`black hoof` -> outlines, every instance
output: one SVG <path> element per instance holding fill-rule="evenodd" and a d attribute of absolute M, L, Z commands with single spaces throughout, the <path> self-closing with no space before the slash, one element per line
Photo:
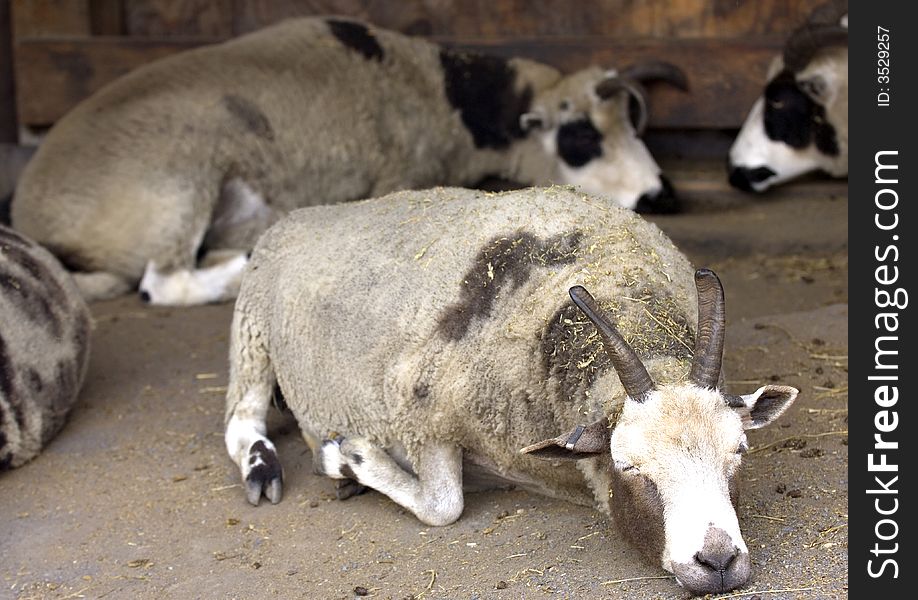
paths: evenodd
<path fill-rule="evenodd" d="M 353 496 L 360 495 L 366 492 L 369 489 L 365 486 L 352 479 L 342 479 L 336 480 L 335 487 L 335 492 L 337 500 L 345 500 Z"/>
<path fill-rule="evenodd" d="M 267 447 L 263 441 L 257 441 L 250 450 L 249 463 L 252 468 L 245 481 L 247 500 L 253 505 L 258 505 L 263 493 L 273 505 L 281 501 L 283 476 L 282 468 L 275 452 Z"/>

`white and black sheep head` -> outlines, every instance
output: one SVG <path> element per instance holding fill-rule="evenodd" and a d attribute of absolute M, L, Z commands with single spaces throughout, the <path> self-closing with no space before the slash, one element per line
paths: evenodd
<path fill-rule="evenodd" d="M 628 397 L 610 430 L 608 418 L 523 449 L 524 453 L 547 459 L 584 459 L 607 453 L 610 457 L 610 512 L 622 532 L 650 559 L 674 574 L 681 586 L 697 594 L 724 592 L 744 585 L 751 571 L 748 549 L 740 532 L 736 511 L 738 489 L 736 478 L 747 445 L 745 430 L 767 426 L 790 406 L 799 391 L 789 386 L 767 385 L 746 396 L 728 395 L 719 389 L 724 336 L 724 304 L 722 287 L 714 272 L 702 269 L 695 274 L 699 303 L 699 322 L 694 359 L 687 381 L 656 385 L 638 357 L 584 288 L 571 288 L 572 299 L 596 327 Z"/>
<path fill-rule="evenodd" d="M 745 191 L 758 192 L 811 171 L 823 171 L 837 177 L 844 177 L 848 171 L 848 86 L 847 15 L 830 23 L 809 23 L 795 31 L 789 39 L 782 55 L 774 60 L 769 70 L 768 83 L 762 96 L 755 103 L 729 153 L 728 170 L 731 185 Z"/>
<path fill-rule="evenodd" d="M 653 80 L 664 81 L 684 90 L 688 87 L 683 72 L 671 64 L 660 62 L 646 62 L 618 71 L 605 71 L 597 67 L 588 68 L 563 77 L 554 85 L 537 93 L 533 99 L 531 109 L 520 117 L 521 129 L 539 141 L 538 149 L 544 152 L 545 166 L 534 183 L 544 184 L 549 182 L 576 185 L 588 193 L 609 197 L 621 206 L 643 212 L 676 212 L 678 205 L 674 192 L 641 138 L 647 123 L 647 96 L 642 83 Z"/>

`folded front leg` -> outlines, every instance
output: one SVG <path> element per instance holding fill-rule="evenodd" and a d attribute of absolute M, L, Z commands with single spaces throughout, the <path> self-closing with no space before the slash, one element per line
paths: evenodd
<path fill-rule="evenodd" d="M 415 466 L 416 475 L 404 470 L 385 450 L 361 437 L 351 437 L 325 441 L 322 445 L 318 465 L 323 474 L 336 479 L 350 479 L 380 492 L 410 511 L 425 524 L 436 526 L 447 525 L 457 520 L 462 512 L 464 505 L 462 486 L 462 451 L 460 447 L 452 444 L 431 443 L 424 446 L 419 453 Z"/>

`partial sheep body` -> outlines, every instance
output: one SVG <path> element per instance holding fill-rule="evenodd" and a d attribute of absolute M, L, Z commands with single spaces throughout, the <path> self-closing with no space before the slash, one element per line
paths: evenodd
<path fill-rule="evenodd" d="M 723 289 L 716 275 L 704 269 L 696 271 L 658 228 L 608 201 L 557 187 L 493 195 L 462 189 L 439 188 L 420 192 L 402 192 L 365 202 L 297 210 L 266 232 L 257 245 L 237 299 L 231 331 L 225 446 L 240 470 L 249 502 L 281 500 L 284 474 L 273 443 L 266 436 L 265 417 L 277 384 L 312 451 L 315 471 L 337 480 L 339 497 L 347 497 L 365 486 L 382 492 L 429 525 L 446 525 L 458 519 L 464 507 L 463 488 L 480 475 L 607 511 L 644 554 L 674 574 L 685 588 L 702 593 L 732 589 L 748 581 L 751 563 L 735 512 L 736 474 L 746 445 L 744 430 L 768 425 L 790 405 L 798 391 L 784 386 L 764 386 L 752 394 L 733 396 L 720 391 L 725 320 Z M 696 319 L 693 284 L 698 298 Z"/>
<path fill-rule="evenodd" d="M 602 99 L 592 91 L 602 82 L 622 78 L 594 67 L 564 78 L 552 67 L 520 59 L 508 60 L 449 51 L 427 41 L 337 18 L 309 18 L 290 21 L 222 44 L 191 50 L 144 66 L 100 90 L 56 123 L 23 174 L 12 207 L 12 225 L 52 249 L 75 274 L 88 299 L 120 294 L 139 284 L 143 297 L 157 304 L 192 304 L 235 297 L 246 254 L 266 227 L 294 208 L 366 198 L 401 189 L 448 185 L 472 185 L 491 174 L 527 183 L 572 182 L 605 194 L 630 207 L 672 203 L 658 168 L 627 119 L 628 95 L 638 88 L 605 85 Z M 635 76 L 681 80 L 672 70 L 656 69 Z"/>
<path fill-rule="evenodd" d="M 806 24 L 797 29 L 787 40 L 782 56 L 775 58 L 769 69 L 764 94 L 756 101 L 730 150 L 728 163 L 729 179 L 732 185 L 745 191 L 760 192 L 809 172 L 822 171 L 834 177 L 846 177 L 848 168 L 848 0 L 831 0 L 813 11 Z"/>
<path fill-rule="evenodd" d="M 538 481 L 543 492 L 591 504 L 593 495 L 573 468 L 558 469 L 519 455 L 518 448 L 557 434 L 556 429 L 614 410 L 600 401 L 621 398 L 620 387 L 595 338 L 584 340 L 584 322 L 566 298 L 572 284 L 587 282 L 614 305 L 623 333 L 650 359 L 649 368 L 662 380 L 680 380 L 688 368 L 672 357 L 689 358 L 694 323 L 691 266 L 655 226 L 611 205 L 558 188 L 505 195 L 450 189 L 398 194 L 369 202 L 298 211 L 266 233 L 255 252 L 238 301 L 233 337 L 233 368 L 245 369 L 237 355 L 253 336 L 263 344 L 284 396 L 304 430 L 319 440 L 332 431 L 361 435 L 385 447 L 403 445 L 412 459 L 419 443 L 431 439 L 449 440 L 491 460 L 498 471 L 514 481 Z M 675 338 L 652 333 L 655 318 L 671 323 Z M 228 408 L 231 412 L 241 390 L 232 386 Z"/>
<path fill-rule="evenodd" d="M 63 426 L 67 416 L 78 395 L 88 365 L 91 318 L 87 307 L 70 276 L 50 253 L 32 241 L 5 227 L 0 226 L 0 382 L 0 470 L 18 467 L 35 457 Z"/>

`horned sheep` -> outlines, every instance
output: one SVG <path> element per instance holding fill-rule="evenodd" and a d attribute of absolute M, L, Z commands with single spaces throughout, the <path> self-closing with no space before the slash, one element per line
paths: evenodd
<path fill-rule="evenodd" d="M 76 400 L 86 372 L 89 357 L 90 313 L 71 277 L 47 250 L 7 227 L 0 226 L 0 384 L 0 470 L 19 467 L 39 454 L 43 446 L 57 434 Z"/>
<path fill-rule="evenodd" d="M 248 501 L 281 501 L 284 474 L 274 444 L 266 436 L 265 418 L 276 386 L 297 419 L 317 472 L 338 480 L 341 498 L 367 486 L 385 494 L 429 525 L 446 525 L 460 518 L 464 489 L 495 479 L 608 512 L 637 547 L 694 592 L 724 591 L 746 583 L 751 567 L 736 515 L 736 474 L 747 443 L 743 431 L 767 425 L 796 398 L 796 389 L 772 384 L 740 397 L 720 390 L 724 326 L 723 291 L 715 275 L 703 269 L 695 275 L 699 300 L 696 319 L 692 270 L 688 262 L 656 226 L 602 198 L 556 187 L 499 194 L 447 188 L 397 193 L 372 201 L 299 209 L 274 226 L 259 241 L 242 282 L 231 329 L 225 444 L 240 471 Z"/>
<path fill-rule="evenodd" d="M 768 72 L 768 83 L 762 97 L 756 101 L 730 151 L 728 163 L 729 181 L 733 186 L 745 191 L 759 192 L 809 172 L 820 170 L 836 177 L 845 177 L 848 172 L 848 51 L 847 0 L 827 3 L 814 10 L 807 23 L 796 30 L 786 42 L 782 55 L 774 60 Z"/>
<path fill-rule="evenodd" d="M 616 72 L 593 67 L 564 76 L 552 67 L 523 59 L 506 59 L 446 49 L 426 41 L 341 18 L 306 18 L 289 21 L 221 44 L 190 50 L 139 68 L 82 102 L 54 126 L 24 173 L 12 205 L 12 225 L 52 249 L 74 273 L 78 283 L 90 300 L 123 293 L 139 284 L 141 297 L 156 304 L 194 304 L 233 298 L 248 255 L 259 235 L 280 216 L 298 207 L 368 198 L 401 189 L 448 185 L 473 185 L 492 174 L 526 184 L 571 183 L 633 209 L 665 211 L 676 209 L 673 192 L 638 135 L 646 124 L 646 100 L 641 81 L 664 80 L 685 89 L 685 75 L 669 63 L 649 62 Z"/>

